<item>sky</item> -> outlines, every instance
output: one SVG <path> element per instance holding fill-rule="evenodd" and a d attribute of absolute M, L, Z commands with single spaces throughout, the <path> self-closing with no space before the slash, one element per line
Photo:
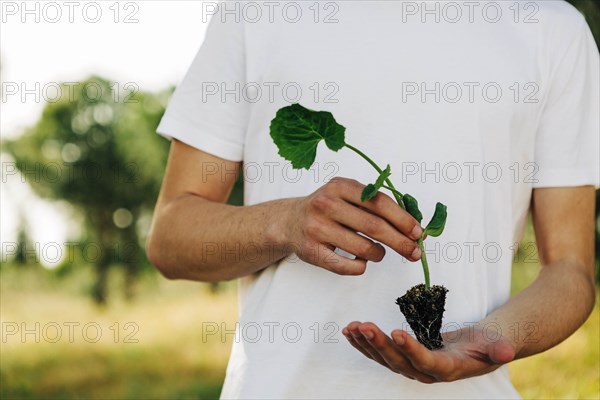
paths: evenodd
<path fill-rule="evenodd" d="M 48 97 L 55 96 L 51 89 L 56 82 L 80 82 L 92 74 L 107 77 L 123 90 L 126 84 L 133 83 L 143 90 L 159 90 L 178 83 L 182 78 L 203 41 L 210 9 L 214 2 L 149 0 L 139 1 L 110 1 L 27 1 L 0 1 L 0 68 L 1 88 L 0 133 L 3 138 L 16 138 L 26 126 L 33 125 L 39 117 L 44 104 L 44 87 Z M 0 184 L 0 210 L 2 253 L 15 241 L 19 219 L 19 204 L 33 240 L 45 254 L 39 257 L 46 266 L 54 266 L 64 250 L 64 242 L 76 234 L 65 204 L 51 204 L 36 198 L 19 175 L 11 173 L 10 159 L 2 155 L 2 178 Z"/>

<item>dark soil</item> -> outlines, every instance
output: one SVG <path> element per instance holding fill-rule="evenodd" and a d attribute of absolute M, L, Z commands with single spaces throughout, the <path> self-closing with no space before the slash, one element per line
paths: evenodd
<path fill-rule="evenodd" d="M 397 299 L 396 301 L 419 342 L 429 349 L 432 350 L 443 348 L 443 344 L 440 332 L 441 329 L 447 290 L 444 286 L 434 285 L 427 291 L 424 284 L 420 284 L 409 289 L 405 295 Z"/>

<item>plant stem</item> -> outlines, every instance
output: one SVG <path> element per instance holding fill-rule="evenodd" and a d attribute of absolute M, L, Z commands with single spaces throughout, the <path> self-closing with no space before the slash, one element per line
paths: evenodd
<path fill-rule="evenodd" d="M 425 282 L 426 290 L 430 290 L 430 276 L 429 271 L 428 264 L 425 251 L 423 237 L 419 238 L 417 242 L 421 250 L 421 261 L 425 278 Z"/>
<path fill-rule="evenodd" d="M 381 186 L 386 189 L 387 189 L 393 193 L 397 194 L 401 197 L 405 196 L 404 195 L 394 188 L 391 187 L 384 184 L 384 185 Z"/>
<path fill-rule="evenodd" d="M 430 277 L 427 259 L 426 257 L 423 239 L 421 236 L 417 241 L 422 253 L 421 258 L 421 262 L 424 274 L 426 290 L 430 290 Z M 360 156 L 365 160 L 380 174 L 384 171 L 369 157 L 364 153 L 355 147 L 351 145 L 346 143 L 345 146 Z M 405 210 L 405 207 L 402 200 L 403 194 L 397 190 L 395 188 L 389 178 L 384 181 L 388 184 L 381 186 L 391 191 L 395 198 L 398 204 Z"/>
<path fill-rule="evenodd" d="M 364 153 L 355 147 L 347 143 L 346 142 L 345 146 L 356 153 L 369 163 L 380 175 L 383 171 L 373 160 Z M 387 187 L 391 191 L 400 207 L 405 208 L 402 199 L 403 195 L 398 191 L 394 187 L 392 183 L 389 178 L 384 181 L 387 183 L 386 189 Z"/>

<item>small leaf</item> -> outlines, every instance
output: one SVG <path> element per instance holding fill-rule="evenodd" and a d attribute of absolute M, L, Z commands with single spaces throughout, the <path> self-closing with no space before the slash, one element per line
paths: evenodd
<path fill-rule="evenodd" d="M 369 200 L 375 197 L 378 192 L 374 184 L 369 184 L 367 185 L 366 185 L 361 194 L 361 202 L 364 202 Z"/>
<path fill-rule="evenodd" d="M 419 209 L 417 200 L 415 198 L 408 194 L 404 194 L 403 199 L 402 199 L 406 208 L 406 211 L 412 216 L 420 223 L 422 222 L 423 216 L 420 210 Z"/>
<path fill-rule="evenodd" d="M 374 184 L 378 191 L 382 187 L 386 179 L 388 179 L 391 174 L 391 168 L 389 164 L 386 167 L 379 176 Z"/>
<path fill-rule="evenodd" d="M 424 235 L 428 235 L 433 237 L 437 237 L 441 235 L 444 229 L 446 221 L 447 215 L 447 207 L 443 204 L 438 202 L 433 216 L 431 220 L 427 226 L 424 231 Z"/>
<path fill-rule="evenodd" d="M 373 198 L 377 195 L 378 191 L 383 185 L 385 181 L 391 174 L 391 169 L 389 163 L 386 168 L 381 172 L 379 176 L 376 180 L 374 184 L 368 184 L 363 190 L 361 194 L 361 202 L 367 201 Z"/>
<path fill-rule="evenodd" d="M 310 110 L 296 103 L 278 110 L 275 117 L 271 122 L 270 129 L 270 134 L 279 151 L 279 155 L 291 162 L 292 166 L 297 169 L 302 168 L 309 169 L 314 162 L 319 142 L 324 140 L 328 148 L 334 151 L 338 151 L 345 146 L 345 127 L 337 123 L 333 116 L 330 112 Z"/>

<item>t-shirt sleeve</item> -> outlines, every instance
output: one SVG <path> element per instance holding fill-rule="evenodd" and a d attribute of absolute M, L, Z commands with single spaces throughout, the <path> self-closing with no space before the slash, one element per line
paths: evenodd
<path fill-rule="evenodd" d="M 168 138 L 174 138 L 191 146 L 221 158 L 233 161 L 242 161 L 244 139 L 247 126 L 247 103 L 240 99 L 240 88 L 245 86 L 245 46 L 242 22 L 228 17 L 224 23 L 218 13 L 212 18 L 207 29 L 205 39 L 191 66 L 173 94 L 163 117 L 157 129 L 158 133 Z"/>
<path fill-rule="evenodd" d="M 536 138 L 535 159 L 538 168 L 537 181 L 533 187 L 558 187 L 591 185 L 600 186 L 600 108 L 599 77 L 600 71 L 598 50 L 588 26 L 582 18 L 580 27 L 564 53 L 559 58 L 551 77 L 545 107 L 542 113 Z"/>

